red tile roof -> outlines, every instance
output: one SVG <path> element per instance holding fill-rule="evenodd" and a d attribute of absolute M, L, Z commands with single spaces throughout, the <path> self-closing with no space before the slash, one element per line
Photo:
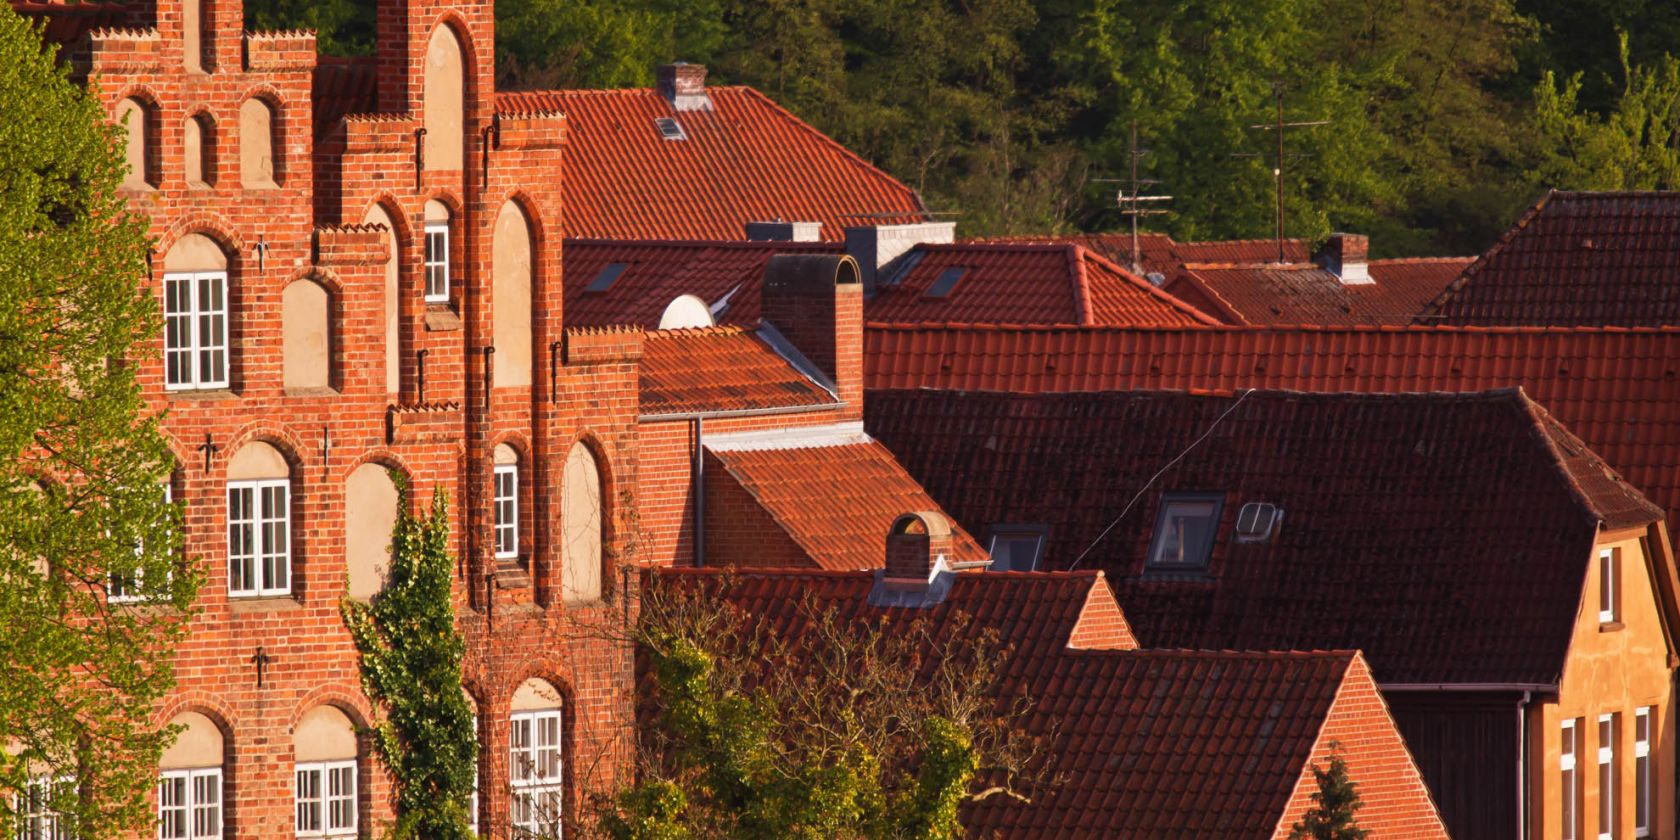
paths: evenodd
<path fill-rule="evenodd" d="M 840 403 L 835 395 L 813 381 L 751 330 L 729 326 L 650 332 L 646 340 L 640 370 L 640 409 L 643 416 L 678 415 L 833 407 Z"/>
<path fill-rule="evenodd" d="M 692 294 L 712 304 L 728 297 L 727 305 L 715 315 L 720 322 L 755 326 L 759 318 L 759 293 L 766 262 L 777 253 L 840 253 L 843 247 L 837 243 L 797 243 L 607 240 L 578 239 L 564 242 L 565 319 L 569 326 L 601 326 L 629 324 L 655 328 L 666 306 L 679 295 Z M 602 270 L 615 263 L 625 266 L 608 291 L 592 292 L 587 289 Z"/>
<path fill-rule="evenodd" d="M 120 29 L 134 25 L 133 10 L 125 4 L 96 2 L 80 3 L 46 2 L 19 2 L 13 0 L 10 7 L 21 16 L 40 25 L 44 42 L 64 47 L 74 44 L 91 31 L 98 29 Z"/>
<path fill-rule="evenodd" d="M 1107 325 L 1182 325 L 1214 323 L 1213 319 L 1085 248 L 1062 244 L 1004 243 L 961 243 L 918 246 L 882 283 L 864 312 L 869 321 L 900 323 L 942 322 Z M 955 268 L 965 272 L 947 296 L 933 298 L 927 294 L 944 273 Z"/>
<path fill-rule="evenodd" d="M 1154 391 L 1024 395 L 925 391 L 874 392 L 866 404 L 867 425 L 959 522 L 972 529 L 999 522 L 1047 524 L 1046 567 L 1094 566 L 1107 572 L 1128 618 L 1144 646 L 1252 650 L 1355 648 L 1365 650 L 1379 681 L 1393 683 L 1555 683 L 1561 673 L 1599 528 L 1641 527 L 1663 515 L 1517 389 L 1478 394 L 1362 395 L 1257 391 L 1231 397 Z M 1224 500 L 1219 537 L 1206 573 L 1168 578 L 1144 568 L 1163 492 L 1218 493 Z M 1274 503 L 1285 512 L 1280 532 L 1268 543 L 1240 544 L 1230 536 L 1237 513 L 1246 502 Z"/>
<path fill-rule="evenodd" d="M 352 57 L 319 56 L 312 78 L 311 104 L 315 136 L 318 140 L 345 115 L 371 113 L 377 111 L 377 67 L 375 58 L 370 56 Z"/>
<path fill-rule="evenodd" d="M 1372 283 L 1345 285 L 1332 273 L 1313 263 L 1285 264 L 1245 263 L 1188 263 L 1166 287 L 1167 291 L 1234 325 L 1355 325 L 1408 324 L 1470 264 L 1470 258 L 1425 258 L 1421 259 L 1375 260 L 1367 264 Z"/>
<path fill-rule="evenodd" d="M 818 567 L 834 571 L 883 568 L 886 536 L 895 520 L 906 512 L 940 508 L 880 443 L 872 441 L 848 445 L 804 446 L 793 448 L 709 449 L 708 470 L 721 469 L 734 479 Z M 985 561 L 990 555 L 966 531 L 954 527 L 952 562 Z M 762 565 L 749 558 L 736 558 L 742 565 Z"/>
<path fill-rule="evenodd" d="M 1138 239 L 1139 258 L 1145 273 L 1158 272 L 1171 278 L 1184 263 L 1263 263 L 1276 261 L 1278 250 L 1275 239 L 1263 239 L 1178 242 L 1169 235 L 1157 233 L 1140 233 Z M 1130 267 L 1132 262 L 1132 238 L 1128 232 L 1003 237 L 993 241 L 1044 242 L 1075 244 L 1083 247 L 1123 267 Z M 1311 241 L 1302 239 L 1285 239 L 1284 244 L 1285 260 L 1290 263 L 1307 263 L 1312 255 Z"/>
<path fill-rule="evenodd" d="M 841 240 L 844 226 L 870 222 L 868 216 L 890 217 L 893 222 L 925 219 L 926 211 L 915 192 L 849 151 L 749 87 L 708 86 L 713 111 L 676 111 L 655 89 L 572 90 L 547 93 L 568 117 L 567 171 L 564 186 L 568 235 L 593 238 L 741 240 L 748 222 L 777 220 L 821 222 L 824 239 Z M 655 119 L 675 118 L 688 139 L 663 140 Z"/>
<path fill-rule="evenodd" d="M 1443 322 L 1464 325 L 1649 326 L 1680 325 L 1680 192 L 1552 192 L 1543 197 L 1438 299 L 1429 314 Z"/>

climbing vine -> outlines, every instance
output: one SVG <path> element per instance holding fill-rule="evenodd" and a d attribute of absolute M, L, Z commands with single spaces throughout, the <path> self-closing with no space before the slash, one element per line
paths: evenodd
<path fill-rule="evenodd" d="M 462 692 L 462 664 L 466 645 L 456 624 L 451 589 L 454 560 L 449 550 L 449 526 L 446 497 L 440 488 L 434 495 L 430 512 L 424 520 L 409 513 L 408 488 L 400 477 L 394 476 L 399 488 L 399 516 L 393 532 L 389 578 L 386 588 L 368 604 L 345 598 L 341 611 L 360 653 L 361 678 L 368 695 L 386 711 L 376 730 L 378 749 L 395 779 L 399 815 L 389 837 L 434 840 L 470 840 L 469 825 L 469 805 L 475 782 L 477 747 L 472 710 Z"/>

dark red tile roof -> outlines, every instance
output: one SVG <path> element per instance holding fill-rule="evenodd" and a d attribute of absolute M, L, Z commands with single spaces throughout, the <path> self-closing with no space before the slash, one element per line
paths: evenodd
<path fill-rule="evenodd" d="M 940 322 L 1104 325 L 1182 325 L 1214 323 L 1213 319 L 1091 251 L 1077 245 L 1020 243 L 963 243 L 919 246 L 885 278 L 865 310 L 866 319 L 877 322 L 916 323 Z M 947 296 L 934 298 L 926 294 L 946 271 L 956 269 L 965 271 Z"/>
<path fill-rule="evenodd" d="M 1365 650 L 1379 681 L 1389 683 L 1555 683 L 1561 672 L 1599 527 L 1640 527 L 1663 515 L 1517 389 L 1475 394 L 1359 395 L 1263 391 L 1223 397 L 1160 391 L 1025 395 L 922 391 L 873 392 L 866 403 L 867 426 L 958 521 L 972 530 L 1000 522 L 1048 524 L 1045 561 L 1050 569 L 1080 563 L 1105 570 L 1141 643 L 1149 647 L 1268 650 L 1342 648 Z M 1163 492 L 1213 492 L 1225 499 L 1218 541 L 1206 574 L 1168 578 L 1144 570 Z M 1285 512 L 1280 532 L 1269 544 L 1238 544 L 1230 537 L 1237 513 L 1246 502 L 1274 503 Z"/>
<path fill-rule="evenodd" d="M 1471 263 L 1470 258 L 1425 258 L 1370 261 L 1367 271 L 1375 282 L 1349 285 L 1342 283 L 1334 274 L 1313 263 L 1285 264 L 1245 263 L 1188 263 L 1166 287 L 1167 291 L 1234 325 L 1407 325 Z"/>
<path fill-rule="evenodd" d="M 1608 326 L 1680 325 L 1680 192 L 1553 192 L 1543 197 L 1437 300 L 1429 314 L 1445 323 L 1465 325 Z"/>
<path fill-rule="evenodd" d="M 586 238 L 741 240 L 748 222 L 777 220 L 821 222 L 824 239 L 841 240 L 845 226 L 884 221 L 904 222 L 925 219 L 926 211 L 915 192 L 849 151 L 749 87 L 708 86 L 713 111 L 677 111 L 654 89 L 557 91 L 549 94 L 568 118 L 567 174 L 564 185 L 567 234 Z M 659 118 L 675 118 L 688 139 L 664 140 L 654 121 Z"/>
<path fill-rule="evenodd" d="M 121 29 L 136 24 L 134 10 L 124 4 L 92 2 L 83 3 L 41 2 L 14 2 L 10 3 L 13 11 L 40 26 L 43 40 L 47 43 L 63 47 L 73 45 L 90 32 L 99 29 Z"/>
<path fill-rule="evenodd" d="M 713 304 L 727 297 L 727 305 L 715 315 L 720 322 L 756 326 L 760 316 L 759 294 L 765 266 L 771 256 L 780 253 L 840 253 L 840 243 L 792 243 L 613 240 L 566 240 L 564 243 L 565 320 L 569 326 L 603 326 L 629 324 L 655 328 L 666 306 L 679 295 L 691 294 Z M 625 266 L 610 288 L 603 292 L 588 292 L 589 285 L 609 264 Z"/>
<path fill-rule="evenodd" d="M 937 504 L 879 442 L 870 441 L 856 444 L 785 448 L 709 449 L 713 467 L 725 470 L 819 567 L 833 571 L 883 568 L 886 536 L 897 517 L 909 511 L 940 510 Z M 953 562 L 987 561 L 989 554 L 961 527 L 953 527 Z"/>
<path fill-rule="evenodd" d="M 377 66 L 374 57 L 349 57 L 319 56 L 313 73 L 311 99 L 315 136 L 320 139 L 345 115 L 373 113 L 377 110 Z"/>
<path fill-rule="evenodd" d="M 755 333 L 742 327 L 727 327 L 658 331 L 648 333 L 640 369 L 640 409 L 643 416 L 675 415 L 830 407 L 840 404 L 836 396 L 806 376 Z"/>
<path fill-rule="evenodd" d="M 1140 233 L 1138 239 L 1139 260 L 1144 273 L 1157 272 L 1171 278 L 1185 263 L 1260 263 L 1275 262 L 1278 254 L 1277 242 L 1271 239 L 1226 240 L 1191 242 L 1178 242 L 1165 233 Z M 1004 237 L 993 241 L 1051 242 L 1079 245 L 1121 266 L 1130 268 L 1132 261 L 1132 240 L 1130 232 Z M 1311 241 L 1301 239 L 1285 239 L 1284 244 L 1285 261 L 1291 263 L 1307 263 L 1312 255 Z"/>

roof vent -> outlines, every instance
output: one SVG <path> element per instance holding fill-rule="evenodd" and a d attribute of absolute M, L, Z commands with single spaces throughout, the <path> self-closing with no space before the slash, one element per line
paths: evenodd
<path fill-rule="evenodd" d="M 687 140 L 687 135 L 676 119 L 668 117 L 655 118 L 656 126 L 662 138 L 666 140 L 678 141 Z"/>
<path fill-rule="evenodd" d="M 1146 279 L 1155 287 L 1161 287 L 1164 285 L 1166 278 L 1164 274 L 1160 272 L 1150 272 L 1146 275 Z"/>
<path fill-rule="evenodd" d="M 1262 542 L 1270 540 L 1283 518 L 1283 511 L 1272 503 L 1250 502 L 1243 505 L 1237 518 L 1235 534 L 1236 541 L 1245 543 Z"/>
<path fill-rule="evenodd" d="M 706 301 L 692 294 L 684 294 L 675 298 L 662 313 L 658 326 L 660 330 L 709 328 L 716 325 Z"/>

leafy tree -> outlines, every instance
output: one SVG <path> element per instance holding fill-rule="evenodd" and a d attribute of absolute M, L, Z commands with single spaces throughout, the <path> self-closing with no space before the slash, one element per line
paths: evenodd
<path fill-rule="evenodd" d="M 430 514 L 424 521 L 409 513 L 406 483 L 399 481 L 399 516 L 394 528 L 388 586 L 369 603 L 343 601 L 344 619 L 360 652 L 363 684 L 370 697 L 383 706 L 386 716 L 377 728 L 379 750 L 396 781 L 398 818 L 390 836 L 431 840 L 470 840 L 469 809 L 475 778 L 477 746 L 471 709 L 462 693 L 462 664 L 466 647 L 455 621 L 451 586 L 455 562 L 449 550 L 449 523 L 446 500 L 441 488 L 435 493 Z"/>
<path fill-rule="evenodd" d="M 1345 762 L 1335 751 L 1333 744 L 1328 769 L 1322 769 L 1315 763 L 1312 768 L 1319 791 L 1313 795 L 1314 804 L 1292 828 L 1289 840 L 1364 840 L 1368 835 L 1367 831 L 1358 827 L 1356 816 L 1362 806 L 1356 784 L 1348 777 Z"/>
<path fill-rule="evenodd" d="M 149 715 L 174 682 L 168 653 L 184 631 L 199 577 L 179 563 L 178 513 L 162 493 L 171 453 L 127 359 L 154 346 L 161 324 L 158 303 L 141 285 L 147 273 L 146 222 L 129 212 L 119 189 L 125 173 L 121 127 L 109 124 L 101 102 L 71 81 L 32 27 L 8 7 L 0 10 L 0 204 L 0 545 L 0 776 L 0 825 L 13 825 L 14 793 L 26 790 L 30 779 L 57 779 L 49 805 L 78 836 L 106 837 L 151 824 L 146 794 L 156 782 L 156 763 L 171 733 L 154 731 Z M 160 603 L 135 608 L 107 601 L 114 577 L 124 593 Z"/>
<path fill-rule="evenodd" d="M 1601 116 L 1585 109 L 1579 101 L 1584 87 L 1580 73 L 1561 84 L 1548 72 L 1537 88 L 1533 136 L 1541 146 L 1533 179 L 1536 191 L 1543 188 L 1619 190 L 1675 189 L 1680 186 L 1680 61 L 1666 54 L 1647 67 L 1630 66 L 1628 41 L 1625 35 L 1620 42 L 1625 85 L 1609 111 Z"/>
<path fill-rule="evenodd" d="M 319 50 L 328 55 L 372 55 L 376 38 L 375 3 L 370 0 L 245 0 L 244 11 L 247 27 L 256 30 L 307 29 L 317 32 Z"/>
<path fill-rule="evenodd" d="M 644 590 L 637 637 L 656 686 L 646 711 L 640 780 L 615 795 L 595 798 L 602 832 L 616 840 L 675 840 L 691 838 L 948 838 L 961 836 L 960 805 L 993 795 L 1017 795 L 1038 745 L 1012 727 L 1026 701 L 1001 701 L 994 690 L 998 669 L 1006 667 L 993 634 L 946 627 L 936 634 L 920 622 L 890 624 L 844 617 L 810 599 L 800 603 L 800 630 L 785 636 L 760 626 L 705 591 L 680 592 L 656 582 Z"/>

